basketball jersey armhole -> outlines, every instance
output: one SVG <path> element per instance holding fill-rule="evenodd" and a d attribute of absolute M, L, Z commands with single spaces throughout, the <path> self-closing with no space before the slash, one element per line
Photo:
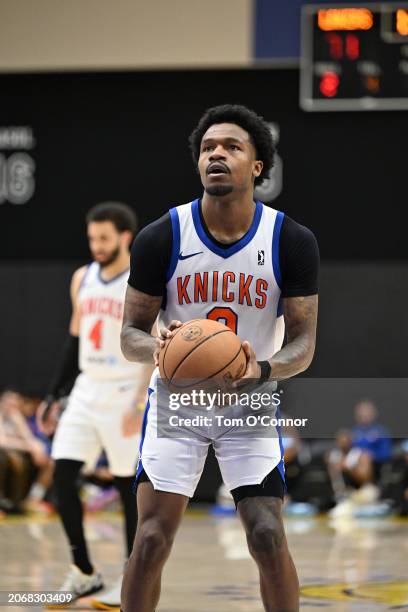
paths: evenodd
<path fill-rule="evenodd" d="M 277 285 L 281 289 L 282 285 L 282 281 L 280 265 L 280 235 L 283 221 L 284 217 L 284 213 L 280 211 L 277 211 L 275 221 L 273 232 L 272 243 L 272 259 L 273 271 Z"/>
<path fill-rule="evenodd" d="M 90 262 L 86 265 L 86 269 L 82 278 L 79 284 L 77 291 L 76 296 L 78 296 L 85 283 L 86 280 L 89 275 L 89 274 L 91 267 L 95 262 Z"/>
<path fill-rule="evenodd" d="M 169 282 L 173 275 L 176 270 L 180 247 L 180 224 L 178 212 L 176 207 L 169 209 L 170 216 L 172 228 L 172 248 L 170 262 L 166 274 L 166 282 Z"/>

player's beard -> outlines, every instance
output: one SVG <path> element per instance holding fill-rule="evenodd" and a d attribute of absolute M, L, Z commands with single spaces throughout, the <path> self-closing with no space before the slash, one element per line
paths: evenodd
<path fill-rule="evenodd" d="M 101 268 L 107 267 L 116 261 L 120 254 L 120 248 L 118 245 L 118 247 L 106 255 L 105 259 L 101 260 L 97 260 Z"/>
<path fill-rule="evenodd" d="M 230 184 L 224 184 L 226 185 L 218 184 L 214 184 L 205 187 L 205 190 L 208 195 L 217 197 L 224 196 L 230 194 L 233 190 L 233 186 Z"/>

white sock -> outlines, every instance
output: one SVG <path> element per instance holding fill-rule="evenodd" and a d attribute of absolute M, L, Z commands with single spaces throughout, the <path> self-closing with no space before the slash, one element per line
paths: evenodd
<path fill-rule="evenodd" d="M 43 499 L 46 492 L 46 488 L 42 484 L 35 482 L 31 487 L 28 497 L 33 500 L 36 501 L 40 501 Z"/>

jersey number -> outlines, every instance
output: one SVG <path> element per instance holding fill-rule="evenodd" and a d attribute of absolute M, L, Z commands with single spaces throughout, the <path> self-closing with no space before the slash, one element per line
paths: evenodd
<path fill-rule="evenodd" d="M 91 330 L 88 337 L 92 343 L 94 347 L 95 350 L 99 350 L 101 349 L 102 339 L 102 329 L 103 323 L 102 319 L 99 319 L 94 325 Z"/>
<path fill-rule="evenodd" d="M 208 319 L 224 323 L 228 327 L 235 333 L 237 333 L 238 316 L 231 308 L 227 307 L 214 307 L 207 315 Z"/>

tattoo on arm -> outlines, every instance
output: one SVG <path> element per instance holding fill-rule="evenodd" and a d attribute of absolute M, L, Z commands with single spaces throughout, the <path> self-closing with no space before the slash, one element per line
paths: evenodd
<path fill-rule="evenodd" d="M 124 356 L 130 361 L 135 361 L 145 363 L 153 363 L 153 354 L 156 348 L 156 340 L 151 335 L 151 331 L 161 305 L 162 300 L 162 296 L 151 296 L 128 286 L 125 301 L 123 322 L 121 336 L 121 346 Z"/>
<path fill-rule="evenodd" d="M 313 295 L 304 297 L 284 298 L 283 302 L 284 308 L 284 317 L 287 336 L 287 344 L 279 351 L 274 355 L 270 363 L 272 368 L 271 377 L 278 380 L 291 377 L 307 369 L 311 362 L 314 354 L 316 335 L 318 303 L 318 295 Z"/>

